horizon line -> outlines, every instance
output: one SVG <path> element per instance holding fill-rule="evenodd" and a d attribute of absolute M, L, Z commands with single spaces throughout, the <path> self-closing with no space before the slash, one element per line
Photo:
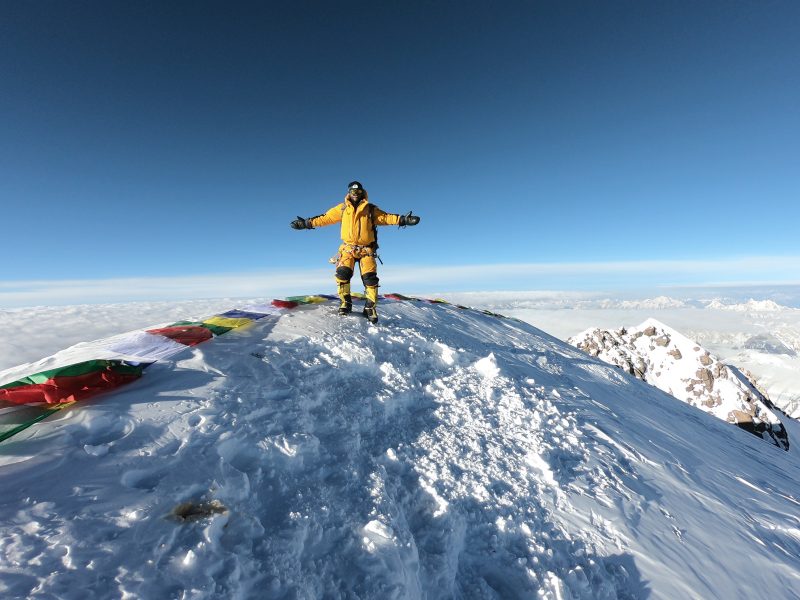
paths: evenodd
<path fill-rule="evenodd" d="M 383 287 L 413 286 L 416 291 L 440 291 L 451 286 L 452 292 L 521 290 L 536 291 L 585 292 L 609 290 L 742 287 L 800 285 L 800 256 L 750 256 L 728 259 L 703 259 L 608 261 L 601 262 L 511 263 L 425 266 L 406 265 L 382 267 L 379 271 Z M 19 280 L 0 282 L 0 308 L 14 308 L 55 304 L 177 300 L 231 297 L 258 297 L 266 295 L 293 295 L 304 289 L 325 289 L 333 286 L 333 271 L 329 268 L 310 268 L 301 270 L 267 269 L 246 272 L 238 271 L 178 276 L 173 275 Z"/>

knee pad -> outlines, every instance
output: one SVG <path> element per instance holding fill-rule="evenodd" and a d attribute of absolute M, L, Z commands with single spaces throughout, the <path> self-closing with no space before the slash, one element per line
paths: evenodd
<path fill-rule="evenodd" d="M 351 268 L 344 266 L 340 266 L 336 269 L 335 276 L 338 281 L 343 282 L 349 282 L 353 275 L 353 271 Z"/>
<path fill-rule="evenodd" d="M 376 272 L 372 271 L 374 272 L 370 272 L 362 274 L 362 281 L 365 286 L 369 286 L 376 287 L 379 285 L 379 279 Z"/>
<path fill-rule="evenodd" d="M 363 281 L 365 287 L 378 287 L 378 275 L 375 271 L 371 271 L 368 273 L 361 273 L 361 281 Z"/>

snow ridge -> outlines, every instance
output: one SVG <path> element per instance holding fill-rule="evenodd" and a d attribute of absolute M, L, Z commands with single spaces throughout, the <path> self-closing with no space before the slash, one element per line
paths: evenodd
<path fill-rule="evenodd" d="M 382 304 L 380 327 L 358 317 L 336 318 L 334 305 L 318 305 L 282 311 L 153 365 L 142 379 L 117 393 L 68 412 L 16 441 L 0 472 L 0 553 L 0 594 L 12 598 L 40 595 L 53 597 L 312 598 L 692 598 L 779 597 L 798 583 L 800 547 L 797 493 L 800 469 L 792 457 L 528 325 L 446 305 L 388 301 Z M 740 550 L 708 559 L 721 540 Z"/>

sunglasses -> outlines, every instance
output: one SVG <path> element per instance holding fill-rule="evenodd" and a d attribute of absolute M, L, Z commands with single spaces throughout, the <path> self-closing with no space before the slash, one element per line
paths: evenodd
<path fill-rule="evenodd" d="M 364 190 L 360 188 L 359 188 L 354 187 L 349 189 L 349 192 L 358 195 L 363 194 Z"/>

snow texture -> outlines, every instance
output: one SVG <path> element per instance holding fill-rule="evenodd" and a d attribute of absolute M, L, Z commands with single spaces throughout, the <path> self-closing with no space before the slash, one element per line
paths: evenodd
<path fill-rule="evenodd" d="M 155 363 L 140 380 L 120 390 L 69 409 L 0 445 L 0 595 L 4 598 L 539 598 L 787 598 L 800 590 L 800 469 L 795 456 L 727 424 L 524 323 L 445 305 L 386 301 L 377 327 L 357 316 L 337 318 L 334 305 L 308 306 L 278 313 Z"/>

